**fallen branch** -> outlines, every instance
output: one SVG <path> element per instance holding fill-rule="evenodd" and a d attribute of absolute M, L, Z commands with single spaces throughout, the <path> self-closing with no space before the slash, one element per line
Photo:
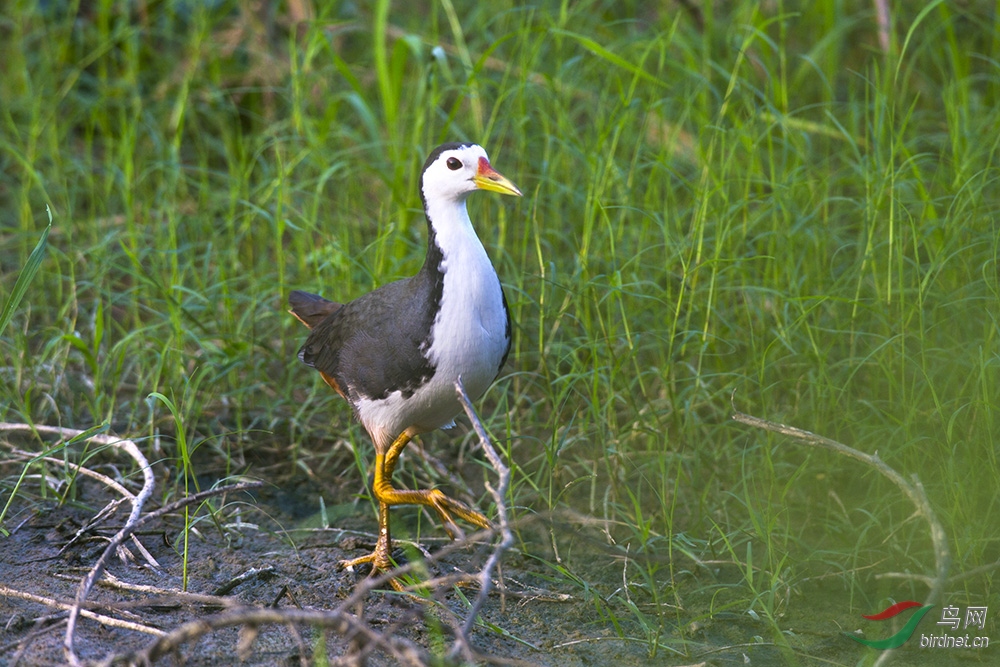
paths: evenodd
<path fill-rule="evenodd" d="M 134 593 L 143 593 L 153 597 L 147 597 L 130 602 L 119 602 L 107 606 L 117 609 L 152 606 L 161 607 L 172 606 L 176 607 L 197 605 L 207 607 L 225 608 L 239 606 L 237 598 L 229 596 L 220 596 L 187 592 L 179 589 L 172 589 L 123 581 L 109 572 L 105 572 L 100 580 L 96 581 L 96 586 L 109 589 Z M 78 578 L 56 572 L 52 576 L 57 579 L 77 581 Z"/>
<path fill-rule="evenodd" d="M 493 571 L 499 568 L 502 556 L 514 544 L 514 537 L 509 524 L 505 500 L 510 480 L 510 470 L 503 462 L 493 445 L 466 392 L 460 376 L 456 382 L 456 390 L 459 399 L 479 438 L 482 447 L 488 459 L 498 475 L 498 485 L 495 489 L 487 480 L 486 487 L 492 496 L 496 507 L 501 539 L 492 552 L 478 576 L 480 588 L 450 653 L 454 659 L 460 652 L 465 660 L 472 662 L 474 657 L 469 638 L 474 625 L 488 597 L 493 585 Z"/>
<path fill-rule="evenodd" d="M 144 650 L 124 656 L 111 656 L 100 664 L 105 667 L 118 664 L 137 665 L 150 665 L 163 656 L 173 653 L 182 645 L 222 628 L 244 625 L 253 628 L 257 626 L 271 624 L 304 624 L 316 627 L 332 629 L 342 634 L 351 633 L 360 635 L 366 640 L 386 650 L 398 664 L 422 666 L 430 662 L 426 652 L 415 644 L 400 637 L 385 636 L 373 630 L 354 616 L 343 611 L 342 605 L 333 611 L 323 611 L 299 609 L 251 608 L 235 608 L 222 613 L 186 623 L 159 638 Z"/>
<path fill-rule="evenodd" d="M 111 655 L 101 664 L 152 664 L 161 657 L 173 653 L 183 644 L 196 641 L 205 635 L 225 627 L 242 626 L 238 651 L 241 656 L 248 656 L 259 626 L 266 624 L 285 624 L 294 630 L 295 625 L 309 625 L 332 630 L 352 640 L 358 652 L 353 657 L 362 661 L 371 650 L 382 650 L 398 664 L 426 665 L 430 658 L 421 647 L 388 631 L 379 632 L 368 626 L 360 614 L 347 611 L 362 605 L 369 592 L 403 575 L 420 568 L 489 535 L 493 531 L 481 531 L 444 547 L 424 560 L 405 564 L 379 576 L 366 578 L 355 587 L 350 596 L 331 611 L 253 607 L 230 608 L 216 615 L 183 624 L 140 651 L 126 655 Z M 414 591 L 427 589 L 444 590 L 461 583 L 478 583 L 479 591 L 466 617 L 455 623 L 456 640 L 452 650 L 452 656 L 461 655 L 465 661 L 490 661 L 489 657 L 478 655 L 471 646 L 469 636 L 494 585 L 493 577 L 503 554 L 515 543 L 508 519 L 505 498 L 509 484 L 510 472 L 490 442 L 460 383 L 456 389 L 480 439 L 487 457 L 498 473 L 499 481 L 496 488 L 487 483 L 487 487 L 497 506 L 500 541 L 494 546 L 484 568 L 475 575 L 459 574 L 446 575 L 414 586 Z M 141 518 L 132 530 L 157 515 L 175 510 L 200 498 L 192 496 Z M 214 491 L 237 490 L 237 486 Z"/>
<path fill-rule="evenodd" d="M 836 441 L 801 429 L 734 411 L 731 418 L 736 421 L 753 427 L 787 436 L 809 445 L 830 450 L 854 459 L 874 469 L 893 483 L 910 499 L 917 511 L 928 523 L 936 561 L 935 576 L 921 579 L 930 589 L 924 604 L 933 604 L 939 599 L 948 581 L 948 571 L 950 564 L 950 553 L 945 533 L 930 504 L 923 487 L 917 476 L 913 474 L 910 482 L 880 459 L 877 452 L 870 455 Z M 886 661 L 893 650 L 888 650 L 881 653 L 875 664 L 880 665 Z"/>
<path fill-rule="evenodd" d="M 81 606 L 103 571 L 107 560 L 124 541 L 142 525 L 156 518 L 176 511 L 186 506 L 198 503 L 210 497 L 225 493 L 245 490 L 262 486 L 263 482 L 248 482 L 210 489 L 181 499 L 159 509 L 129 521 L 113 538 L 92 568 L 80 583 L 74 607 L 70 611 L 64 643 L 64 651 L 68 663 L 75 666 L 80 664 L 73 648 L 73 636 L 76 620 Z"/>
<path fill-rule="evenodd" d="M 19 449 L 8 443 L 0 443 L 9 449 L 12 455 L 9 461 L 42 461 L 69 468 L 77 474 L 92 478 L 113 489 L 130 502 L 134 502 L 135 495 L 116 481 L 107 476 L 78 464 L 51 456 L 40 456 L 36 453 Z M 7 430 L 14 430 L 3 428 L 10 426 L 21 426 L 31 428 L 26 424 L 11 424 L 0 424 L 0 431 Z"/>
<path fill-rule="evenodd" d="M 167 634 L 159 629 L 146 625 L 112 617 L 94 612 L 88 609 L 79 609 L 78 614 L 108 627 L 121 628 L 158 636 Z M 59 601 L 55 599 L 21 591 L 0 585 L 0 596 L 15 598 L 66 611 L 72 610 L 75 605 Z"/>
<path fill-rule="evenodd" d="M 138 494 L 130 497 L 126 496 L 133 506 L 126 524 L 113 539 L 88 576 L 81 583 L 77 593 L 75 604 L 70 608 L 64 644 L 64 650 L 67 662 L 75 667 L 80 664 L 73 646 L 76 622 L 86 597 L 103 568 L 106 559 L 110 553 L 114 553 L 134 530 L 140 520 L 144 503 L 148 500 L 154 490 L 155 480 L 150 465 L 137 446 L 133 441 L 99 433 L 95 433 L 85 436 L 91 441 L 123 451 L 135 461 L 143 475 L 143 486 Z M 1 422 L 0 432 L 9 432 L 24 431 L 40 435 L 51 435 L 70 440 L 86 435 L 86 431 L 52 426 Z"/>
<path fill-rule="evenodd" d="M 67 444 L 77 439 L 93 440 L 99 444 L 124 449 L 131 457 L 136 458 L 133 452 L 138 452 L 138 448 L 130 441 L 94 432 L 58 427 L 20 423 L 12 423 L 0 422 L 0 432 L 27 432 L 37 436 L 46 435 L 54 435 L 62 437 Z M 116 481 L 102 474 L 78 464 L 54 457 L 41 455 L 16 448 L 9 443 L 1 443 L 15 455 L 11 460 L 43 461 L 69 468 L 77 474 L 95 479 L 122 495 L 124 500 L 128 500 L 132 506 L 132 515 L 137 517 L 146 498 L 141 499 Z M 110 516 L 120 501 L 113 501 L 100 513 L 77 533 L 62 549 L 67 549 L 79 539 L 85 531 L 96 525 L 101 517 Z M 133 542 L 154 569 L 158 569 L 159 565 L 137 538 L 133 537 Z M 147 467 L 143 468 L 144 480 L 144 490 L 151 481 L 152 474 Z M 124 549 L 119 549 L 119 557 L 125 560 L 130 554 Z"/>

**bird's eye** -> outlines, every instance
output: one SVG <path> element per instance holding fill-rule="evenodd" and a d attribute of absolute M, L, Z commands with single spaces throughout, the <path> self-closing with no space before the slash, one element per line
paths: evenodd
<path fill-rule="evenodd" d="M 462 167 L 462 163 L 459 159 L 452 157 L 447 160 L 447 165 L 449 169 L 454 171 L 459 169 Z"/>

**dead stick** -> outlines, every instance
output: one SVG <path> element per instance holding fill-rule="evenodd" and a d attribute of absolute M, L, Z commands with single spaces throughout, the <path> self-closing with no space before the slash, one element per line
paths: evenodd
<path fill-rule="evenodd" d="M 373 630 L 352 615 L 342 611 L 324 611 L 300 609 L 248 608 L 237 608 L 222 613 L 186 623 L 160 638 L 142 651 L 125 656 L 111 656 L 102 663 L 106 666 L 119 663 L 134 665 L 151 665 L 159 658 L 172 652 L 185 643 L 190 642 L 218 629 L 240 625 L 256 626 L 270 624 L 303 624 L 332 629 L 342 634 L 350 631 L 362 634 L 369 641 L 388 651 L 398 664 L 421 665 L 428 664 L 428 658 L 422 649 L 408 640 L 398 637 L 385 637 Z"/>
<path fill-rule="evenodd" d="M 466 392 L 460 375 L 456 382 L 456 391 L 459 399 L 479 438 L 483 450 L 498 476 L 499 480 L 496 489 L 487 482 L 486 486 L 496 504 L 501 540 L 494 548 L 479 575 L 480 589 L 463 625 L 458 638 L 451 652 L 453 659 L 460 650 L 469 661 L 473 658 L 469 641 L 469 635 L 491 591 L 493 571 L 499 566 L 503 553 L 513 545 L 514 537 L 509 524 L 505 501 L 510 479 L 510 470 L 504 463 L 494 447 Z"/>
<path fill-rule="evenodd" d="M 70 468 L 75 473 L 95 479 L 116 491 L 132 504 L 134 512 L 137 500 L 135 495 L 116 481 L 102 474 L 78 464 L 49 456 L 43 456 L 19 449 L 7 443 L 0 443 L 8 448 L 19 460 L 42 461 Z M 85 432 L 72 429 L 65 429 L 60 427 L 40 426 L 23 423 L 0 423 L 0 431 L 17 431 L 21 430 L 39 433 L 68 435 L 72 437 L 76 437 Z M 133 542 L 154 569 L 158 569 L 160 565 L 149 553 L 134 535 Z M 84 531 L 95 525 L 96 519 L 83 528 L 63 547 L 64 551 L 77 540 Z M 107 444 L 99 433 L 90 437 L 103 444 Z M 109 443 L 117 447 L 121 440 Z"/>
<path fill-rule="evenodd" d="M 859 461 L 871 467 L 895 484 L 914 504 L 918 513 L 924 517 L 928 524 L 936 562 L 936 575 L 927 582 L 930 590 L 924 604 L 933 604 L 939 599 L 948 580 L 947 574 L 950 564 L 950 553 L 943 527 L 936 517 L 921 483 L 916 475 L 912 475 L 912 484 L 879 458 L 877 451 L 870 455 L 836 441 L 801 429 L 734 411 L 731 419 L 747 425 L 788 436 L 806 444 L 831 450 Z M 880 656 L 875 665 L 884 664 L 892 650 L 886 650 Z"/>
<path fill-rule="evenodd" d="M 77 615 L 82 604 L 104 569 L 107 560 L 124 541 L 142 525 L 156 518 L 176 511 L 186 506 L 200 502 L 207 498 L 227 492 L 245 490 L 262 486 L 263 482 L 248 482 L 211 489 L 181 499 L 150 513 L 130 520 L 112 539 L 93 567 L 80 583 L 74 607 L 70 611 L 64 643 L 64 652 L 69 663 L 75 666 L 80 664 L 73 648 L 73 635 Z M 148 495 L 143 492 L 138 496 Z"/>
<path fill-rule="evenodd" d="M 146 625 L 112 617 L 97 613 L 87 609 L 80 609 L 79 614 L 109 627 L 116 627 L 159 636 L 167 634 L 156 628 Z M 55 599 L 37 595 L 13 589 L 0 585 L 0 595 L 19 599 L 67 611 L 71 610 L 75 605 L 62 602 Z"/>
<path fill-rule="evenodd" d="M 78 474 L 92 478 L 113 489 L 130 501 L 134 501 L 135 495 L 116 481 L 102 474 L 78 464 L 49 456 L 42 456 L 13 447 L 6 443 L 2 443 L 9 448 L 13 456 L 10 461 L 19 461 L 23 460 L 42 461 L 68 467 Z"/>
<path fill-rule="evenodd" d="M 139 494 L 129 499 L 133 507 L 125 525 L 108 547 L 116 550 L 124 540 L 134 529 L 140 518 L 144 504 L 154 490 L 155 481 L 153 473 L 147 460 L 133 441 L 96 433 L 88 436 L 89 440 L 122 450 L 135 460 L 143 475 L 144 481 Z M 83 603 L 93 584 L 103 567 L 105 559 L 110 552 L 106 550 L 88 576 L 82 581 L 78 590 L 75 604 L 69 611 L 66 634 L 64 641 L 64 651 L 67 661 L 75 667 L 80 664 L 73 647 L 75 627 Z M 86 433 L 80 430 L 51 426 L 1 422 L 0 431 L 27 431 L 39 434 L 53 435 L 69 439 L 82 436 Z"/>

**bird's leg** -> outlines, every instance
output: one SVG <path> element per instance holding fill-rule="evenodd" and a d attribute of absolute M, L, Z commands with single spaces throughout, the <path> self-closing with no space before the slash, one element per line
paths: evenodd
<path fill-rule="evenodd" d="M 344 568 L 352 568 L 358 565 L 365 564 L 371 564 L 371 576 L 376 576 L 380 573 L 385 573 L 392 569 L 393 565 L 391 558 L 391 539 L 389 517 L 389 504 L 379 499 L 379 511 L 378 515 L 379 533 L 374 551 L 368 555 L 353 559 L 340 561 L 340 566 Z M 376 453 L 375 470 L 375 482 L 374 487 L 378 488 L 385 474 L 386 467 L 385 454 Z M 403 587 L 395 578 L 389 582 L 394 589 L 402 591 Z"/>
<path fill-rule="evenodd" d="M 373 574 L 379 572 L 386 572 L 392 568 L 391 553 L 392 549 L 389 514 L 389 507 L 392 503 L 384 499 L 380 491 L 386 488 L 392 492 L 391 479 L 399 454 L 412 437 L 405 432 L 396 439 L 385 453 L 376 452 L 373 489 L 379 504 L 378 520 L 379 528 L 379 533 L 374 551 L 368 555 L 353 559 L 341 561 L 341 566 L 346 568 L 364 564 L 371 564 Z"/>
<path fill-rule="evenodd" d="M 353 559 L 341 561 L 341 566 L 347 568 L 368 563 L 372 565 L 373 573 L 387 571 L 392 568 L 391 555 L 391 538 L 389 520 L 389 508 L 388 504 L 379 499 L 379 511 L 378 515 L 379 533 L 374 551 L 368 555 Z M 375 463 L 375 488 L 378 488 L 385 473 L 385 455 L 377 452 Z"/>
<path fill-rule="evenodd" d="M 385 453 L 376 453 L 373 492 L 379 504 L 379 534 L 374 551 L 368 555 L 349 560 L 341 561 L 340 566 L 347 568 L 370 563 L 373 575 L 379 572 L 388 572 L 393 566 L 391 559 L 391 538 L 389 520 L 389 509 L 391 505 L 412 504 L 430 506 L 439 514 L 446 530 L 453 539 L 462 533 L 450 515 L 454 514 L 468 522 L 481 528 L 490 528 L 491 525 L 485 516 L 461 502 L 448 497 L 438 489 L 426 490 L 397 490 L 392 485 L 391 478 L 400 454 L 413 436 L 405 432 L 398 436 Z M 401 585 L 392 579 L 391 585 L 401 591 Z"/>
<path fill-rule="evenodd" d="M 413 504 L 430 506 L 438 513 L 448 534 L 453 538 L 463 535 L 450 514 L 454 514 L 466 521 L 481 528 L 489 529 L 491 525 L 485 516 L 461 502 L 447 496 L 438 489 L 424 490 L 397 490 L 392 486 L 391 477 L 399 456 L 412 437 L 404 431 L 392 444 L 386 452 L 384 464 L 384 473 L 380 478 L 377 467 L 374 491 L 377 499 L 387 505 Z"/>

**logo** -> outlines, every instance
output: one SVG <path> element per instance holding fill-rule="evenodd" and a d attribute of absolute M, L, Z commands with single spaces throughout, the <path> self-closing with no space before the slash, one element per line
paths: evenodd
<path fill-rule="evenodd" d="M 912 635 L 920 621 L 934 605 L 924 605 L 915 601 L 903 601 L 892 605 L 881 612 L 871 615 L 861 615 L 866 619 L 874 621 L 882 621 L 892 618 L 909 609 L 916 607 L 921 608 L 912 615 L 907 623 L 895 634 L 885 639 L 879 640 L 867 640 L 850 633 L 843 633 L 857 642 L 869 647 L 881 650 L 893 649 L 903 645 Z"/>
<path fill-rule="evenodd" d="M 854 641 L 874 649 L 885 650 L 898 648 L 908 641 L 923 618 L 934 605 L 924 605 L 915 601 L 903 601 L 891 605 L 881 612 L 871 615 L 862 615 L 865 619 L 873 621 L 883 621 L 897 616 L 913 608 L 919 608 L 899 631 L 887 638 L 880 640 L 870 640 L 864 639 L 853 633 L 843 633 Z M 984 636 L 952 635 L 942 632 L 941 636 L 921 634 L 920 648 L 984 648 L 989 646 L 989 637 Z M 968 606 L 965 611 L 963 630 L 973 626 L 984 629 L 988 609 L 984 606 Z M 950 626 L 953 631 L 957 631 L 962 622 L 961 609 L 951 605 L 942 608 L 941 620 L 936 625 Z"/>

